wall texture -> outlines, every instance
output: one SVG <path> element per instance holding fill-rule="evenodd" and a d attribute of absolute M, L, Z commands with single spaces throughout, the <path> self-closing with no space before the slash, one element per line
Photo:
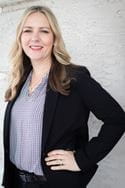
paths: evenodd
<path fill-rule="evenodd" d="M 13 39 L 14 41 L 16 26 L 22 13 L 26 7 L 37 4 L 49 6 L 54 12 L 59 22 L 66 45 L 67 48 L 72 57 L 72 62 L 79 64 L 82 64 L 88 67 L 93 77 L 99 81 L 102 85 L 121 105 L 125 109 L 125 35 L 125 0 L 62 0 L 64 1 L 55 0 L 21 1 L 24 3 L 16 4 L 14 0 L 12 5 L 10 0 L 9 3 L 4 6 L 2 3 L 0 10 L 0 108 L 0 154 L 0 181 L 2 180 L 3 164 L 3 152 L 2 139 L 3 117 L 6 104 L 4 101 L 4 93 L 7 86 L 7 77 L 9 69 L 9 60 L 8 55 Z M 124 135 L 117 145 L 107 157 L 99 163 L 100 167 L 98 171 L 88 186 L 88 188 L 123 188 L 125 183 L 125 137 Z M 90 133 L 90 137 L 91 137 L 97 134 L 102 123 L 99 121 L 91 114 L 89 121 Z"/>

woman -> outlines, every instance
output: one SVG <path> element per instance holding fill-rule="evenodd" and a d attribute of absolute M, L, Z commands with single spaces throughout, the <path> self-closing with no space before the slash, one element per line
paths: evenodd
<path fill-rule="evenodd" d="M 66 51 L 56 19 L 51 10 L 45 7 L 35 6 L 26 10 L 20 23 L 17 29 L 17 34 L 15 42 L 11 52 L 12 69 L 10 86 L 6 92 L 5 98 L 8 103 L 5 114 L 4 125 L 4 142 L 5 160 L 3 184 L 6 188 L 62 188 L 66 187 L 79 188 L 85 188 L 98 168 L 97 163 L 107 155 L 115 145 L 124 133 L 125 127 L 125 113 L 119 105 L 91 76 L 87 68 L 71 64 L 70 57 Z M 98 136 L 89 140 L 88 135 L 88 128 L 87 123 L 90 111 L 92 111 L 98 119 L 102 120 L 103 124 Z"/>

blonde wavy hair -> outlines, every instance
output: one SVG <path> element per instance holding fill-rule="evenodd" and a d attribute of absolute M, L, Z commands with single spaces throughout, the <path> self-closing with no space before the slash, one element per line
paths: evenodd
<path fill-rule="evenodd" d="M 12 67 L 11 66 L 10 77 L 10 84 L 5 94 L 5 100 L 8 101 L 12 100 L 16 95 L 19 89 L 26 79 L 28 75 L 32 68 L 32 66 L 30 60 L 26 55 L 23 50 L 21 44 L 21 36 L 24 24 L 29 15 L 36 12 L 40 12 L 46 16 L 49 22 L 52 31 L 54 36 L 54 44 L 52 52 L 52 56 L 53 60 L 49 75 L 49 86 L 54 90 L 59 92 L 64 95 L 68 95 L 70 91 L 70 83 L 71 79 L 70 76 L 69 71 L 68 71 L 71 64 L 70 61 L 70 57 L 65 47 L 63 39 L 61 35 L 60 29 L 55 16 L 49 8 L 44 6 L 32 6 L 25 11 L 19 24 L 17 28 L 16 37 L 15 41 L 10 52 L 10 60 Z"/>

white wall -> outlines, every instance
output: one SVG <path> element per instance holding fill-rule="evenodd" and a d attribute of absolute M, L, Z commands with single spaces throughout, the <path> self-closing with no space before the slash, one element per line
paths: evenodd
<path fill-rule="evenodd" d="M 86 65 L 94 78 L 98 80 L 112 95 L 121 105 L 125 109 L 125 36 L 125 0 L 59 0 L 40 0 L 33 3 L 5 7 L 5 12 L 0 14 L 0 108 L 0 120 L 1 124 L 0 129 L 0 178 L 2 177 L 3 159 L 2 136 L 3 117 L 6 104 L 5 105 L 3 97 L 7 83 L 7 75 L 9 67 L 8 53 L 12 42 L 15 36 L 15 29 L 18 21 L 24 10 L 24 7 L 35 4 L 47 5 L 53 10 L 59 22 L 66 45 L 67 48 L 72 57 L 74 63 Z M 109 155 L 104 160 L 100 162 L 100 168 L 90 183 L 88 188 L 123 188 L 125 183 L 125 137 L 124 135 L 117 145 Z M 96 134 L 100 127 L 101 123 L 92 114 L 89 121 L 90 131 L 90 135 L 91 137 Z M 19 8 L 23 9 L 18 10 Z"/>

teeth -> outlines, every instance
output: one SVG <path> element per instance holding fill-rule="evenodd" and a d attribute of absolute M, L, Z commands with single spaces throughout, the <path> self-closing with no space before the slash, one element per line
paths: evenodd
<path fill-rule="evenodd" d="M 42 47 L 40 46 L 30 46 L 32 50 L 33 49 L 42 49 Z"/>

